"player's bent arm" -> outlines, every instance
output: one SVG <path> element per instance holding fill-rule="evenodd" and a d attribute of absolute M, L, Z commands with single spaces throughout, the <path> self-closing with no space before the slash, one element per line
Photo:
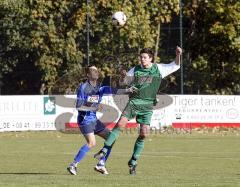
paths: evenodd
<path fill-rule="evenodd" d="M 130 85 L 133 81 L 134 79 L 134 68 L 131 69 L 127 72 L 125 76 L 120 77 L 119 81 L 119 85 L 122 86 Z"/>
<path fill-rule="evenodd" d="M 85 100 L 81 98 L 77 98 L 76 103 L 76 109 L 80 111 L 95 111 L 98 109 L 94 106 L 86 106 L 86 104 Z"/>
<path fill-rule="evenodd" d="M 127 85 L 127 81 L 126 76 L 124 77 L 120 77 L 119 82 L 119 86 L 123 86 Z"/>
<path fill-rule="evenodd" d="M 128 76 L 126 75 L 125 77 L 121 77 L 119 80 L 119 86 L 123 86 L 130 85 L 133 81 L 133 76 Z"/>
<path fill-rule="evenodd" d="M 180 66 L 180 55 L 177 55 L 175 60 L 175 64 L 179 66 Z"/>
<path fill-rule="evenodd" d="M 79 111 L 97 111 L 98 109 L 98 107 L 96 106 L 86 106 L 82 105 L 82 106 L 75 108 Z"/>
<path fill-rule="evenodd" d="M 138 91 L 138 88 L 137 88 L 133 86 L 129 87 L 125 89 L 119 89 L 114 93 L 117 95 L 126 94 L 133 93 Z"/>
<path fill-rule="evenodd" d="M 93 106 L 88 106 L 86 105 L 86 101 L 87 95 L 84 94 L 84 90 L 83 85 L 82 83 L 79 87 L 78 91 L 77 92 L 77 96 L 75 105 L 77 110 L 82 111 L 95 111 L 99 108 L 97 108 Z"/>
<path fill-rule="evenodd" d="M 162 76 L 162 78 L 163 78 L 178 70 L 180 68 L 180 64 L 182 52 L 182 49 L 181 48 L 177 46 L 176 49 L 176 56 L 175 61 L 172 62 L 168 64 L 157 64 L 160 72 Z"/>

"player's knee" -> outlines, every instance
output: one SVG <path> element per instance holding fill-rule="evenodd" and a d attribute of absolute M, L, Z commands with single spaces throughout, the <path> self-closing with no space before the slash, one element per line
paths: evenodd
<path fill-rule="evenodd" d="M 96 141 L 91 141 L 89 142 L 88 143 L 88 147 L 91 148 L 95 147 L 96 145 Z"/>

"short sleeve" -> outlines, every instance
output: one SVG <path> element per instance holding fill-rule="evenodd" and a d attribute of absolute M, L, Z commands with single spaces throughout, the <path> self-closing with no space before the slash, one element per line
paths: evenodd
<path fill-rule="evenodd" d="M 134 71 L 135 67 L 131 69 L 127 72 L 127 76 L 132 76 L 130 77 L 134 76 Z"/>
<path fill-rule="evenodd" d="M 159 70 L 162 76 L 162 78 L 164 78 L 169 75 L 176 71 L 180 68 L 180 63 L 178 66 L 175 62 L 174 60 L 173 62 L 172 62 L 168 64 L 157 64 Z"/>

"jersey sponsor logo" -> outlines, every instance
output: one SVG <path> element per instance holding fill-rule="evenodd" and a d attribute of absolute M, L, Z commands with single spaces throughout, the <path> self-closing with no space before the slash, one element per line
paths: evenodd
<path fill-rule="evenodd" d="M 87 97 L 87 102 L 94 103 L 98 103 L 99 99 L 99 95 L 92 95 Z"/>
<path fill-rule="evenodd" d="M 153 77 L 149 76 L 139 76 L 138 78 L 137 76 L 137 81 L 139 84 L 143 84 L 144 83 L 148 84 L 152 83 Z"/>

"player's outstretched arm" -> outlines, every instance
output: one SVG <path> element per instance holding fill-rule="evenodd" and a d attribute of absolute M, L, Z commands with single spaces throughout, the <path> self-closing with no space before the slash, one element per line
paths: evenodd
<path fill-rule="evenodd" d="M 159 69 L 160 73 L 161 71 L 162 78 L 164 78 L 169 75 L 176 71 L 180 68 L 180 64 L 182 52 L 182 49 L 181 48 L 177 46 L 176 49 L 176 56 L 175 61 L 172 62 L 168 64 L 161 64 L 163 63 L 157 64 L 157 65 Z"/>
<path fill-rule="evenodd" d="M 127 71 L 125 69 L 121 68 L 120 71 L 119 86 L 123 86 L 127 85 Z"/>
<path fill-rule="evenodd" d="M 180 65 L 181 58 L 180 58 L 182 54 L 182 50 L 178 45 L 176 48 L 176 57 L 175 61 L 176 65 Z"/>

